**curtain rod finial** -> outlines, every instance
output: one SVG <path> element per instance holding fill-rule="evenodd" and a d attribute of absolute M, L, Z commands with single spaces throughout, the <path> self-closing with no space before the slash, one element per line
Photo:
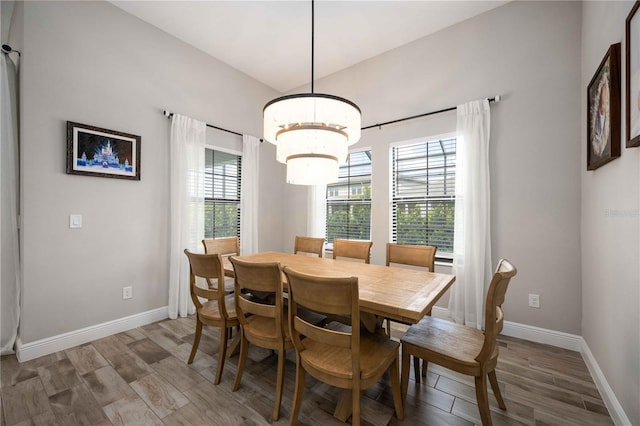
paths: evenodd
<path fill-rule="evenodd" d="M 501 95 L 497 95 L 494 97 L 494 101 L 497 103 L 501 101 Z"/>

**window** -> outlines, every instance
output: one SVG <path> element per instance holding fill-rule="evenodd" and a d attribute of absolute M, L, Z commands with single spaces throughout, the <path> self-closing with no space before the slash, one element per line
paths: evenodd
<path fill-rule="evenodd" d="M 392 222 L 393 241 L 400 244 L 433 245 L 438 247 L 438 257 L 452 258 L 453 248 L 455 197 L 456 140 L 453 136 L 446 139 L 431 140 L 409 145 L 392 147 Z"/>
<path fill-rule="evenodd" d="M 326 239 L 330 249 L 335 238 L 342 239 L 370 240 L 371 206 L 371 151 L 362 151 L 349 154 L 346 163 L 340 165 L 338 182 L 327 186 L 327 214 Z"/>
<path fill-rule="evenodd" d="M 241 156 L 206 148 L 205 154 L 205 238 L 216 238 L 236 236 L 240 237 L 240 201 L 241 179 Z"/>

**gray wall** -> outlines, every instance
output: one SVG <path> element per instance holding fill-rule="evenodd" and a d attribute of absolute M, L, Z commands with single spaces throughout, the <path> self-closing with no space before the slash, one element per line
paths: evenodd
<path fill-rule="evenodd" d="M 640 317 L 639 313 L 640 299 L 640 196 L 638 183 L 640 179 L 640 148 L 625 148 L 625 68 L 626 58 L 621 60 L 622 102 L 621 134 L 623 139 L 621 157 L 594 171 L 586 171 L 586 144 L 581 142 L 582 230 L 582 334 L 632 424 L 640 425 Z M 625 51 L 625 20 L 634 2 L 585 2 L 583 9 L 582 44 L 581 105 L 586 105 L 586 88 L 611 44 L 622 42 L 622 55 Z M 586 108 L 581 108 L 582 141 L 586 141 Z"/>
<path fill-rule="evenodd" d="M 362 108 L 363 126 L 452 106 L 475 99 L 501 94 L 504 102 L 491 105 L 491 192 L 493 265 L 502 257 L 507 257 L 517 266 L 519 273 L 508 292 L 505 310 L 506 320 L 580 335 L 581 314 L 580 285 L 580 169 L 582 165 L 580 130 L 580 38 L 581 2 L 514 2 L 361 63 L 317 82 L 315 90 L 343 96 L 357 103 Z M 363 132 L 362 140 L 354 147 L 369 147 L 373 149 L 372 216 L 373 263 L 385 262 L 385 243 L 390 240 L 389 173 L 389 143 L 455 131 L 456 121 L 455 111 Z M 304 200 L 305 192 L 291 186 L 287 195 L 296 205 Z M 528 308 L 528 293 L 540 293 L 541 309 Z M 288 239 L 305 228 L 305 221 L 288 227 Z M 445 297 L 439 306 L 447 306 Z"/>
<path fill-rule="evenodd" d="M 24 2 L 24 39 L 21 74 L 23 218 L 23 302 L 21 338 L 26 343 L 165 306 L 168 300 L 169 160 L 169 122 L 161 113 L 162 109 L 178 112 L 234 130 L 260 136 L 262 132 L 262 105 L 276 94 L 273 90 L 105 2 Z M 66 120 L 142 135 L 141 181 L 89 177 L 65 174 Z M 281 239 L 280 225 L 283 169 L 273 161 L 273 148 L 264 143 L 260 168 L 262 216 L 260 222 L 262 249 L 280 249 Z M 208 143 L 240 147 L 240 137 L 233 141 L 220 132 L 208 131 Z M 68 229 L 69 213 L 83 214 L 83 229 Z M 122 300 L 122 286 L 133 285 L 133 300 Z"/>

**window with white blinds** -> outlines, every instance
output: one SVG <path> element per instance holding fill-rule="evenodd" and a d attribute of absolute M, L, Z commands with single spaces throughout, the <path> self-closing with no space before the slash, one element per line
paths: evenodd
<path fill-rule="evenodd" d="M 392 223 L 393 241 L 399 244 L 428 245 L 437 246 L 437 257 L 452 258 L 453 247 L 455 199 L 456 137 L 443 139 L 431 140 L 409 145 L 396 146 L 392 148 Z"/>
<path fill-rule="evenodd" d="M 240 237 L 240 207 L 241 185 L 241 156 L 206 148 L 205 154 L 205 238 L 216 238 L 236 236 Z"/>
<path fill-rule="evenodd" d="M 371 176 L 372 170 L 371 151 L 351 152 L 345 163 L 340 165 L 339 174 L 339 179 L 337 183 L 327 185 L 327 202 L 326 237 L 328 248 L 332 248 L 333 239 L 371 240 Z"/>

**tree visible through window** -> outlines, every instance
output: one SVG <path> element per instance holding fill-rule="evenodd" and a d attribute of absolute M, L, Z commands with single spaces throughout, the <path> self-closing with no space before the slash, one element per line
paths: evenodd
<path fill-rule="evenodd" d="M 371 236 L 370 230 L 371 218 L 371 151 L 363 151 L 350 153 L 345 164 L 340 165 L 339 182 L 327 186 L 327 215 L 326 238 L 327 242 L 331 247 L 334 239 L 345 239 L 370 240 Z"/>
<path fill-rule="evenodd" d="M 456 138 L 450 138 L 423 142 L 410 145 L 392 147 L 392 193 L 393 241 L 401 244 L 428 245 L 438 246 L 438 257 L 452 257 L 454 229 L 455 193 Z"/>
<path fill-rule="evenodd" d="M 211 149 L 205 149 L 205 238 L 216 238 L 236 236 L 240 237 L 241 156 Z"/>

